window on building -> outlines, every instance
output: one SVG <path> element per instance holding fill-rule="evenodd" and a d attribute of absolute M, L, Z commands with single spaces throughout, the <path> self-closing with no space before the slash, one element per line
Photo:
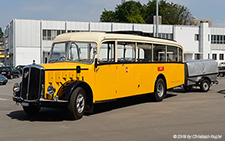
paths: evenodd
<path fill-rule="evenodd" d="M 225 44 L 225 35 L 211 35 L 211 43 L 214 44 Z"/>
<path fill-rule="evenodd" d="M 158 37 L 165 39 L 173 40 L 173 34 L 167 33 L 158 33 Z"/>
<path fill-rule="evenodd" d="M 51 30 L 47 30 L 47 40 L 51 40 Z"/>
<path fill-rule="evenodd" d="M 216 36 L 212 35 L 211 36 L 211 43 L 214 44 L 214 37 Z"/>
<path fill-rule="evenodd" d="M 212 59 L 217 60 L 217 54 L 212 54 Z"/>
<path fill-rule="evenodd" d="M 65 33 L 65 30 L 43 30 L 43 40 L 54 40 L 54 39 L 57 35 Z"/>
<path fill-rule="evenodd" d="M 195 41 L 199 41 L 199 34 L 195 34 Z"/>
<path fill-rule="evenodd" d="M 201 59 L 201 58 L 200 54 L 195 54 L 195 60 L 197 60 Z"/>
<path fill-rule="evenodd" d="M 219 57 L 220 60 L 224 60 L 224 54 L 220 54 Z"/>
<path fill-rule="evenodd" d="M 223 44 L 225 44 L 225 34 L 223 37 L 223 42 L 224 40 Z"/>

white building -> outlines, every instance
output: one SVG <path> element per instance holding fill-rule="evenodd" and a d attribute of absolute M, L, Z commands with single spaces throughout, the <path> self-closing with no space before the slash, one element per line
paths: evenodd
<path fill-rule="evenodd" d="M 9 65 L 13 66 L 31 64 L 34 59 L 36 63 L 42 63 L 46 62 L 50 49 L 52 43 L 54 38 L 58 35 L 64 33 L 70 32 L 89 31 L 131 31 L 141 31 L 154 34 L 156 30 L 155 25 L 151 24 L 139 24 L 117 23 L 91 22 L 64 21 L 37 20 L 24 19 L 14 19 L 6 26 L 5 31 L 5 48 L 9 53 Z M 225 28 L 209 27 L 208 23 L 201 22 L 199 26 L 172 25 L 159 25 L 159 36 L 163 38 L 173 39 L 180 43 L 184 49 L 184 54 L 185 60 L 198 59 L 214 59 L 220 62 L 225 62 Z"/>

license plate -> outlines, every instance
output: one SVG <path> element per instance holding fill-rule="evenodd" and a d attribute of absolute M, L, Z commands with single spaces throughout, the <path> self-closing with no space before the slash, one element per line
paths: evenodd
<path fill-rule="evenodd" d="M 6 72 L 2 72 L 1 74 L 6 74 Z"/>
<path fill-rule="evenodd" d="M 22 102 L 21 105 L 27 107 L 29 106 L 29 103 Z"/>

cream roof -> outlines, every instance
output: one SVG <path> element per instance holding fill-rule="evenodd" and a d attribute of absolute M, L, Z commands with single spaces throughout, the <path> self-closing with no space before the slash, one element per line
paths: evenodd
<path fill-rule="evenodd" d="M 141 35 L 123 34 L 114 33 L 96 32 L 76 32 L 74 33 L 70 33 L 62 34 L 58 36 L 54 39 L 54 42 L 58 42 L 73 41 L 94 42 L 99 43 L 105 40 L 121 40 L 125 41 L 145 42 L 157 44 L 164 44 L 174 46 L 178 46 L 182 48 L 182 46 L 178 43 L 174 41 L 162 39 L 150 37 L 140 36 Z"/>

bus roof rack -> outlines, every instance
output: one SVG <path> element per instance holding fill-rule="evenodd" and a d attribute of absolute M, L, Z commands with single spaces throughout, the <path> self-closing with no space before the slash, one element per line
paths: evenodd
<path fill-rule="evenodd" d="M 105 33 L 110 33 L 125 34 L 137 35 L 141 36 L 150 37 L 159 39 L 163 39 L 173 41 L 177 42 L 176 41 L 172 39 L 168 39 L 159 37 L 154 37 L 153 33 L 148 33 L 140 31 L 110 31 L 112 32 L 107 32 Z"/>

